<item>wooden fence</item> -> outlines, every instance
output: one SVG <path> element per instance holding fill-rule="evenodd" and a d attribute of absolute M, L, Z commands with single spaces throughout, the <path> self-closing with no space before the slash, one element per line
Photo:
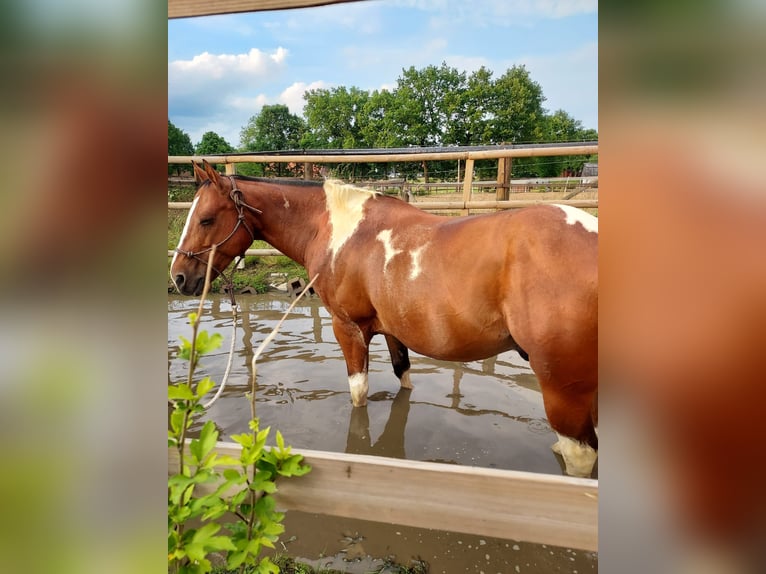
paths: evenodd
<path fill-rule="evenodd" d="M 594 551 L 598 543 L 598 483 L 594 480 L 516 471 L 471 467 L 362 455 L 303 450 L 297 450 L 313 468 L 309 474 L 282 482 L 275 497 L 279 509 L 370 520 L 422 528 L 456 532 Z M 218 442 L 215 452 L 239 458 L 239 444 Z M 178 472 L 178 454 L 173 447 L 168 452 L 168 473 Z M 216 485 L 205 485 L 211 492 Z"/>
<path fill-rule="evenodd" d="M 460 200 L 418 202 L 416 207 L 428 211 L 451 211 L 466 215 L 472 210 L 503 209 L 517 209 L 547 202 L 539 199 L 521 200 L 508 200 L 511 190 L 517 186 L 529 187 L 535 180 L 511 180 L 511 161 L 517 157 L 546 157 L 569 155 L 589 155 L 598 153 L 598 143 L 580 144 L 566 144 L 527 146 L 494 146 L 432 149 L 427 151 L 394 150 L 334 150 L 330 152 L 241 154 L 202 156 L 168 156 L 168 164 L 189 164 L 193 161 L 198 162 L 204 160 L 216 164 L 225 164 L 226 174 L 235 174 L 237 163 L 305 163 L 304 174 L 311 175 L 313 164 L 421 162 L 449 160 L 464 162 L 463 181 L 438 185 L 442 187 L 454 187 L 460 194 Z M 497 180 L 493 182 L 473 182 L 474 161 L 488 159 L 498 159 Z M 598 199 L 561 199 L 555 203 L 581 208 L 598 208 Z M 496 188 L 496 197 L 494 201 L 471 199 L 473 189 Z M 279 251 L 272 249 L 248 249 L 245 255 L 280 255 Z M 189 209 L 191 202 L 168 202 L 168 209 Z M 590 177 L 584 186 L 597 185 L 598 178 Z M 575 178 L 552 178 L 541 181 L 570 181 Z M 431 184 L 407 184 L 412 190 Z M 390 185 L 385 182 L 377 182 L 370 187 Z M 173 252 L 168 250 L 168 255 L 172 256 Z"/>

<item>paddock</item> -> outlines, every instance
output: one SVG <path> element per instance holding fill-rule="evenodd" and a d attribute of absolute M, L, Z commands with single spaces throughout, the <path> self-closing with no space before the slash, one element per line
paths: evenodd
<path fill-rule="evenodd" d="M 597 547 L 598 480 L 561 476 L 561 470 L 547 466 L 532 471 L 515 468 L 485 468 L 475 461 L 443 459 L 414 460 L 352 452 L 306 449 L 298 447 L 315 471 L 285 487 L 278 501 L 285 510 L 359 519 L 373 517 L 382 522 L 412 527 L 441 530 L 563 548 L 595 551 Z M 465 180 L 456 184 L 459 198 L 436 202 L 424 200 L 418 207 L 464 215 L 478 209 L 515 209 L 546 201 L 541 199 L 507 199 L 513 186 L 511 181 L 500 180 L 504 158 L 597 153 L 597 145 L 515 149 L 511 147 L 493 150 L 451 152 L 454 160 L 466 161 Z M 495 199 L 476 199 L 483 185 L 474 186 L 468 161 L 487 158 L 491 152 L 498 155 L 498 178 Z M 184 163 L 205 159 L 212 163 L 226 164 L 226 173 L 236 173 L 236 163 L 275 160 L 274 156 L 250 156 L 169 157 L 169 163 Z M 392 380 L 381 388 L 375 377 L 371 382 L 371 405 L 377 395 L 380 404 L 394 403 Z M 346 162 L 349 156 L 282 156 L 278 161 Z M 596 199 L 563 199 L 555 202 L 591 209 L 598 207 L 596 178 Z M 349 437 L 361 431 L 347 415 L 340 423 Z M 264 392 L 285 393 L 271 382 L 262 381 Z M 250 250 L 247 254 L 260 255 L 274 254 L 272 250 Z M 310 345 L 297 351 L 298 356 L 311 356 Z M 335 384 L 338 394 L 345 391 L 341 375 Z M 352 161 L 373 161 L 370 157 L 355 154 Z M 408 161 L 422 161 L 423 157 L 407 153 Z M 185 208 L 188 204 L 168 203 L 169 209 Z M 402 157 L 389 153 L 390 161 L 403 161 Z M 232 444 L 221 443 L 218 447 L 225 452 Z M 556 461 L 548 446 L 542 452 Z M 278 423 L 277 427 L 291 440 L 290 434 Z M 482 378 L 491 379 L 496 375 L 482 373 Z M 246 410 L 246 401 L 242 397 L 242 411 Z M 425 158 L 445 158 L 431 154 Z M 333 392 L 325 388 L 320 395 Z M 374 161 L 383 161 L 377 153 Z"/>

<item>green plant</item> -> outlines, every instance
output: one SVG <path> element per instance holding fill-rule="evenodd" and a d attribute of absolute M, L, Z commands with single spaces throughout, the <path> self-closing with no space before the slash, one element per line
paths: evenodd
<path fill-rule="evenodd" d="M 302 456 L 291 452 L 280 432 L 276 431 L 276 447 L 266 448 L 270 428 L 260 429 L 258 420 L 254 415 L 254 397 L 251 397 L 252 418 L 249 423 L 249 432 L 231 436 L 240 446 L 239 457 L 215 454 L 214 450 L 219 434 L 213 421 L 209 420 L 203 426 L 198 436 L 187 443 L 186 438 L 193 423 L 204 411 L 202 400 L 216 386 L 208 376 L 194 383 L 194 373 L 201 356 L 221 346 L 222 338 L 218 333 L 211 336 L 205 331 L 198 332 L 200 313 L 210 285 L 210 267 L 208 272 L 198 312 L 189 315 L 192 332 L 191 340 L 181 337 L 179 356 L 189 362 L 188 380 L 168 386 L 168 398 L 173 406 L 168 433 L 168 447 L 176 449 L 178 457 L 178 472 L 168 478 L 168 570 L 180 573 L 206 573 L 212 570 L 211 554 L 225 551 L 227 568 L 264 574 L 269 573 L 278 574 L 279 570 L 268 557 L 259 558 L 262 547 L 273 548 L 278 536 L 284 531 L 283 514 L 276 511 L 272 495 L 276 490 L 277 477 L 302 476 L 311 469 L 302 461 Z M 219 523 L 225 517 L 234 517 L 232 521 Z"/>

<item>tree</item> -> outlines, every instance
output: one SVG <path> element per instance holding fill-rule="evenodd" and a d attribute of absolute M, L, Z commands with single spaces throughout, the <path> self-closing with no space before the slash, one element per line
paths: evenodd
<path fill-rule="evenodd" d="M 502 142 L 517 143 L 523 143 L 541 141 L 543 135 L 541 125 L 545 112 L 542 105 L 545 100 L 540 84 L 532 80 L 528 72 L 524 66 L 514 66 L 494 82 L 489 110 L 490 119 L 487 134 L 489 140 L 484 143 L 498 143 Z"/>
<path fill-rule="evenodd" d="M 370 142 L 366 141 L 362 132 L 366 114 L 365 108 L 370 96 L 368 92 L 355 87 L 338 87 L 329 89 L 316 89 L 308 91 L 304 95 L 305 104 L 304 111 L 308 128 L 311 132 L 313 143 L 319 143 L 324 147 L 330 149 L 350 149 L 362 147 L 371 147 Z"/>
<path fill-rule="evenodd" d="M 195 150 L 197 155 L 211 155 L 232 153 L 236 150 L 222 137 L 213 131 L 209 131 L 204 133 L 201 140 L 197 145 Z"/>
<path fill-rule="evenodd" d="M 188 134 L 184 132 L 173 124 L 169 119 L 168 121 L 168 155 L 173 156 L 189 156 L 194 155 L 194 147 Z M 175 172 L 179 176 L 183 166 L 179 164 L 170 164 L 168 167 L 168 174 Z"/>
<path fill-rule="evenodd" d="M 287 105 L 278 104 L 264 106 L 259 114 L 252 116 L 247 125 L 243 127 L 240 133 L 240 151 L 274 151 L 296 149 L 301 148 L 301 142 L 306 131 L 306 123 L 301 117 L 290 113 Z M 285 167 L 282 163 L 276 162 L 277 176 L 284 175 Z"/>
<path fill-rule="evenodd" d="M 403 71 L 398 80 L 392 117 L 400 128 L 400 137 L 406 145 L 433 146 L 456 144 L 460 139 L 456 121 L 463 115 L 465 102 L 464 93 L 466 89 L 466 75 L 443 62 L 439 68 L 432 65 L 417 71 L 413 66 Z"/>

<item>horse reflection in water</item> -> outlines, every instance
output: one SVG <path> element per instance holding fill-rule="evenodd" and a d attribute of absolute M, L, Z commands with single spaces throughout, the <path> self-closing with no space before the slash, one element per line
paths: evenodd
<path fill-rule="evenodd" d="M 316 291 L 332 316 L 333 331 L 344 355 L 353 406 L 362 407 L 367 404 L 369 345 L 374 334 L 384 335 L 401 388 L 411 389 L 409 350 L 437 359 L 464 362 L 480 360 L 514 348 L 529 363 L 540 383 L 547 419 L 560 438 L 553 448 L 562 455 L 569 475 L 590 476 L 595 463 L 597 444 L 597 219 L 567 206 L 546 205 L 485 215 L 454 218 L 426 213 L 396 198 L 334 182 L 281 181 L 220 175 L 206 162 L 203 169 L 194 164 L 195 176 L 199 185 L 171 265 L 171 277 L 181 294 L 199 295 L 203 290 L 208 251 L 216 247 L 212 265 L 216 277 L 256 239 L 263 239 L 306 268 Z"/>

